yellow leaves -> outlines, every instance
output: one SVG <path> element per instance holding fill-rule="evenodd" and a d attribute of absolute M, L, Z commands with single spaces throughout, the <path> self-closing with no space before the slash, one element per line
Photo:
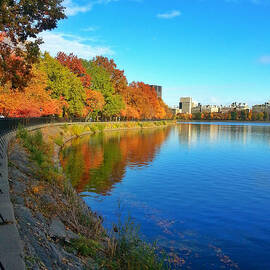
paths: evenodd
<path fill-rule="evenodd" d="M 37 186 L 33 186 L 32 188 L 32 192 L 35 194 L 39 194 L 43 191 L 44 187 L 45 186 L 39 185 Z"/>

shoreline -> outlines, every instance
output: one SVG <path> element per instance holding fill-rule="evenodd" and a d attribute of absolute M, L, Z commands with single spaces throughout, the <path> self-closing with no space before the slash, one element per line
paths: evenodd
<path fill-rule="evenodd" d="M 221 122 L 237 123 L 262 123 L 260 124 L 266 123 L 270 123 L 270 121 L 260 121 L 244 120 L 205 120 L 207 119 L 203 120 L 202 119 L 200 120 L 192 120 L 194 119 L 188 120 L 184 120 L 178 119 L 175 121 L 180 122 L 219 122 L 223 123 Z"/>
<path fill-rule="evenodd" d="M 102 225 L 102 217 L 97 216 L 86 204 L 79 194 L 73 188 L 64 174 L 60 162 L 59 154 L 64 145 L 71 140 L 82 136 L 94 134 L 101 131 L 96 129 L 98 125 L 88 124 L 83 124 L 84 129 L 88 126 L 89 130 L 75 134 L 80 129 L 78 123 L 70 123 L 66 131 L 64 125 L 57 125 L 34 128 L 28 135 L 23 135 L 20 140 L 25 146 L 26 142 L 23 136 L 31 136 L 34 141 L 27 146 L 27 151 L 21 146 L 17 139 L 11 141 L 9 151 L 9 174 L 11 181 L 11 199 L 13 203 L 17 225 L 23 244 L 26 267 L 41 269 L 43 264 L 48 268 L 52 267 L 57 267 L 63 269 L 83 269 L 86 265 L 91 269 L 104 269 L 98 267 L 98 261 L 105 256 L 103 251 L 111 248 L 111 244 L 117 240 L 108 236 L 103 236 L 105 231 Z M 35 134 L 42 131 L 45 144 L 52 145 L 54 149 L 51 156 L 51 161 L 57 169 L 58 173 L 52 172 L 51 170 L 42 172 L 43 169 L 32 156 L 31 148 L 39 138 L 34 138 Z M 119 123 L 109 123 L 101 132 L 164 127 L 176 123 L 174 120 L 160 126 L 160 122 L 155 126 L 154 122 L 149 122 L 143 127 L 136 123 L 137 126 L 123 127 L 126 123 L 119 125 Z M 85 249 L 81 250 L 82 243 L 87 246 L 90 243 L 97 247 L 90 251 L 91 256 L 83 256 Z M 80 216 L 84 216 L 92 227 L 91 231 L 84 223 L 80 223 Z M 165 269 L 162 265 L 155 256 L 156 269 Z M 115 258 L 106 255 L 106 263 L 112 263 Z M 148 256 L 146 251 L 146 257 L 152 255 L 149 244 Z M 47 178 L 52 173 L 52 180 L 42 179 L 43 177 Z M 97 229 L 95 236 L 89 236 Z M 60 143 L 59 135 L 61 135 L 61 145 Z M 124 253 L 117 256 L 125 256 Z M 68 267 L 70 263 L 74 267 Z M 60 181 L 66 181 L 67 185 L 62 182 Z M 74 226 L 74 222 L 79 224 Z M 32 224 L 30 228 L 27 224 Z M 38 236 L 36 238 L 32 232 Z M 68 249 L 72 249 L 70 254 Z M 40 141 L 41 146 L 44 143 Z M 41 243 L 39 239 L 43 239 Z M 74 218 L 75 221 L 70 220 Z"/>

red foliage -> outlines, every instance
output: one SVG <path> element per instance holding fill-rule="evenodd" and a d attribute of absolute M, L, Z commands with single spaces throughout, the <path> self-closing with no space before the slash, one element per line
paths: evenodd
<path fill-rule="evenodd" d="M 90 88 L 91 84 L 91 78 L 89 74 L 87 74 L 86 70 L 83 65 L 81 60 L 76 56 L 74 54 L 70 54 L 68 55 L 63 52 L 59 52 L 56 58 L 62 65 L 68 67 L 73 73 L 79 77 L 82 83 L 85 88 Z"/>
<path fill-rule="evenodd" d="M 15 88 L 22 89 L 25 87 L 32 76 L 31 71 L 31 65 L 25 61 L 22 52 L 19 52 L 8 44 L 12 41 L 9 39 L 3 31 L 0 35 L 0 85 L 4 86 L 9 83 L 14 90 Z"/>

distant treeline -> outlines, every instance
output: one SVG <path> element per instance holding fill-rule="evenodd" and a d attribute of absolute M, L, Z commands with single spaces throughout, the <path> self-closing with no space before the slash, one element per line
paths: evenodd
<path fill-rule="evenodd" d="M 225 113 L 220 112 L 210 113 L 199 113 L 201 112 L 190 114 L 177 114 L 177 119 L 186 120 L 227 120 L 248 121 L 269 121 L 270 117 L 270 112 L 254 112 L 246 110 L 243 110 L 239 111 L 232 111 Z"/>

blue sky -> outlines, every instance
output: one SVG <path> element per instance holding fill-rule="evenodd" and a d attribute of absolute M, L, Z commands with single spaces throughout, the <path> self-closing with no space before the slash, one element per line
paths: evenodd
<path fill-rule="evenodd" d="M 97 0 L 93 1 L 85 0 L 64 0 L 68 19 L 61 21 L 57 29 L 41 34 L 45 41 L 41 50 L 46 50 L 55 55 L 57 51 L 61 50 L 67 53 L 73 52 L 80 57 L 89 59 L 96 55 L 101 55 L 112 57 L 120 68 L 124 69 L 129 81 L 143 81 L 150 84 L 158 84 L 163 86 L 163 99 L 168 105 L 172 106 L 177 104 L 181 96 L 192 96 L 195 100 L 204 104 L 228 104 L 234 101 L 246 102 L 250 105 L 264 102 L 270 99 L 270 0 Z"/>

